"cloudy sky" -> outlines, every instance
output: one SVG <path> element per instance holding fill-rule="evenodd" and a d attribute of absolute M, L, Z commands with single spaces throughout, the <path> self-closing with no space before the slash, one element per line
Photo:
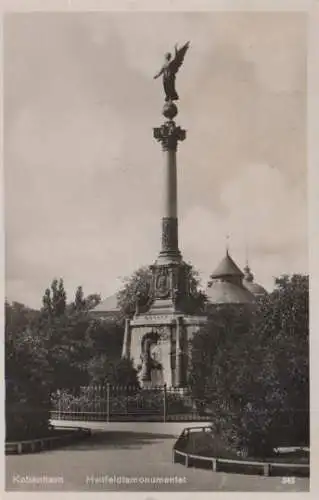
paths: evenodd
<path fill-rule="evenodd" d="M 284 273 L 307 272 L 306 125 L 306 19 L 302 13 L 206 13 L 200 14 L 90 13 L 6 15 L 4 35 L 4 140 L 6 251 L 6 297 L 35 307 L 40 305 L 43 292 L 54 277 L 63 277 L 70 297 L 80 283 L 87 293 L 99 292 L 104 296 L 114 293 L 121 285 L 121 278 L 139 267 L 153 262 L 160 248 L 161 186 L 163 159 L 160 145 L 152 139 L 152 128 L 161 124 L 163 94 L 160 81 L 152 78 L 162 63 L 163 54 L 178 42 L 191 41 L 191 47 L 176 81 L 180 98 L 177 122 L 188 130 L 187 140 L 179 146 L 178 161 L 180 244 L 185 260 L 191 261 L 201 274 L 203 286 L 225 252 L 225 235 L 230 233 L 230 252 L 240 267 L 245 265 L 245 245 L 256 280 L 271 290 L 274 276 Z"/>

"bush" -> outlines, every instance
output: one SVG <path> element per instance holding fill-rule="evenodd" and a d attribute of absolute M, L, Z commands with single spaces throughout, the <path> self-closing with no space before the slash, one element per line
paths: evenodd
<path fill-rule="evenodd" d="M 131 360 L 117 357 L 113 358 L 104 353 L 91 359 L 88 364 L 88 371 L 90 378 L 91 385 L 103 386 L 108 383 L 114 386 L 137 386 L 139 385 L 136 371 Z"/>
<path fill-rule="evenodd" d="M 17 303 L 10 304 L 5 303 L 5 361 L 6 383 L 5 406 L 6 428 L 6 440 L 14 440 L 29 439 L 47 434 L 49 419 L 49 397 L 50 389 L 45 379 L 48 373 L 48 365 L 42 339 L 36 333 L 35 325 L 37 320 L 37 313 Z"/>
<path fill-rule="evenodd" d="M 271 454 L 274 447 L 304 445 L 309 444 L 309 396 L 308 337 L 309 333 L 308 316 L 308 297 L 309 285 L 307 276 L 295 275 L 278 279 L 276 288 L 273 293 L 259 301 L 249 321 L 239 310 L 228 311 L 225 317 L 223 312 L 217 322 L 216 318 L 194 337 L 192 344 L 192 363 L 190 382 L 194 399 L 210 409 L 212 413 L 215 433 L 222 436 L 225 443 L 237 450 L 245 449 L 249 455 L 261 457 Z"/>
<path fill-rule="evenodd" d="M 50 411 L 46 408 L 34 408 L 27 404 L 21 403 L 23 404 L 11 406 L 7 405 L 5 417 L 6 419 L 6 441 L 15 441 L 32 439 L 47 436 L 49 427 L 48 423 L 50 416 Z"/>

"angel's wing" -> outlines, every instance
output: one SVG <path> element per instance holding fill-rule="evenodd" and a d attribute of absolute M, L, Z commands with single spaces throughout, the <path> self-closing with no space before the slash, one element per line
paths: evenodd
<path fill-rule="evenodd" d="M 178 71 L 184 60 L 185 55 L 189 47 L 190 43 L 188 40 L 180 49 L 176 49 L 175 56 L 170 65 L 171 70 L 175 73 Z"/>

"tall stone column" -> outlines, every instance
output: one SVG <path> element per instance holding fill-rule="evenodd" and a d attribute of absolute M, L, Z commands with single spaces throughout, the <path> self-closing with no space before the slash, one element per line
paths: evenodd
<path fill-rule="evenodd" d="M 152 289 L 153 303 L 150 309 L 150 313 L 171 312 L 177 311 L 181 297 L 187 293 L 187 265 L 183 262 L 178 243 L 178 221 L 177 198 L 177 150 L 178 142 L 184 140 L 187 132 L 175 124 L 174 118 L 178 111 L 176 105 L 170 100 L 164 105 L 163 114 L 166 119 L 161 127 L 154 128 L 154 138 L 161 143 L 164 155 L 162 201 L 162 228 L 161 249 L 158 257 L 155 263 L 152 267 L 153 276 Z"/>
<path fill-rule="evenodd" d="M 177 206 L 177 180 L 176 157 L 176 150 L 170 149 L 164 151 L 165 158 L 164 169 L 163 198 L 162 236 L 162 241 L 161 252 L 162 256 L 170 256 L 178 259 L 180 258 L 180 254 L 178 246 L 178 229 Z"/>
<path fill-rule="evenodd" d="M 177 201 L 177 173 L 176 156 L 178 141 L 183 141 L 186 136 L 186 131 L 177 126 L 173 119 L 177 113 L 177 107 L 173 102 L 169 102 L 164 105 L 163 114 L 167 119 L 161 127 L 154 129 L 154 136 L 162 145 L 163 153 L 165 158 L 164 165 L 163 202 L 162 225 L 162 242 L 161 251 L 159 257 L 159 261 L 178 262 L 181 260 L 181 256 L 178 245 L 178 224 Z"/>
<path fill-rule="evenodd" d="M 125 320 L 125 325 L 124 336 L 122 352 L 122 358 L 130 358 L 130 350 L 131 338 L 130 321 L 127 317 Z"/>
<path fill-rule="evenodd" d="M 163 217 L 165 219 L 177 219 L 177 180 L 176 157 L 176 149 L 170 149 L 164 150 L 165 160 L 165 168 L 164 197 Z"/>

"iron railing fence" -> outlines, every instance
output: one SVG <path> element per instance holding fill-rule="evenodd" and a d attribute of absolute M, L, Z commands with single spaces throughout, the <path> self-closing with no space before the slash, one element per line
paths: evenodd
<path fill-rule="evenodd" d="M 194 400 L 190 388 L 179 388 L 162 386 L 158 387 L 144 388 L 132 386 L 116 386 L 108 384 L 103 386 L 96 385 L 58 390 L 51 398 L 51 419 L 58 420 L 115 421 L 208 421 L 217 420 L 215 416 L 232 419 L 232 406 L 230 400 L 219 401 L 208 406 L 199 400 Z M 290 428 L 300 412 L 304 413 L 306 419 L 307 413 L 306 409 L 294 410 L 278 406 L 278 422 Z M 263 413 L 267 414 L 267 410 L 250 407 L 246 413 L 247 419 L 250 413 L 254 421 L 259 418 L 263 419 Z"/>
<path fill-rule="evenodd" d="M 198 409 L 191 395 L 190 390 L 164 386 L 148 388 L 142 388 L 131 386 L 115 386 L 108 384 L 104 386 L 89 386 L 57 391 L 52 397 L 51 419 L 60 420 L 118 421 L 133 421 L 140 420 L 144 421 L 191 420 L 210 420 L 210 415 L 205 414 Z"/>

